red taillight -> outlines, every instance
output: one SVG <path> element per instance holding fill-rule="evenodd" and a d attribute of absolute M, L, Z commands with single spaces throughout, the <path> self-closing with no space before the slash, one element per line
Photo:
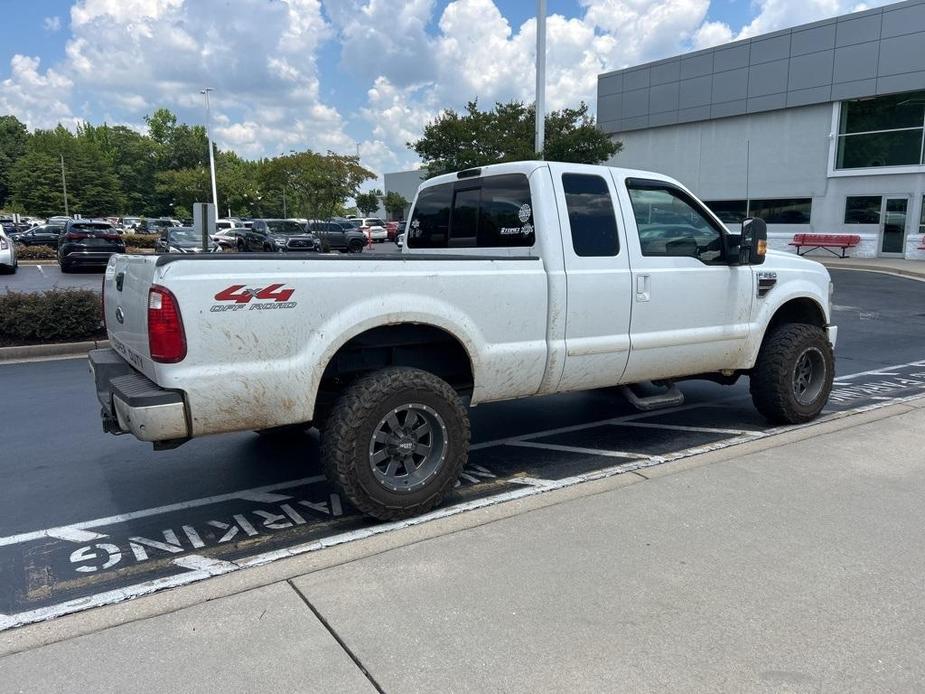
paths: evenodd
<path fill-rule="evenodd" d="M 77 232 L 72 231 L 65 234 L 65 239 L 70 240 L 78 240 L 87 238 L 89 234 Z"/>
<path fill-rule="evenodd" d="M 113 233 L 115 234 L 104 234 L 103 238 L 107 240 L 112 240 L 121 241 L 121 236 L 117 233 Z"/>
<path fill-rule="evenodd" d="M 149 349 L 151 359 L 160 363 L 176 363 L 182 361 L 186 356 L 187 348 L 180 310 L 175 296 L 167 288 L 154 284 L 149 290 L 148 303 L 148 327 Z"/>

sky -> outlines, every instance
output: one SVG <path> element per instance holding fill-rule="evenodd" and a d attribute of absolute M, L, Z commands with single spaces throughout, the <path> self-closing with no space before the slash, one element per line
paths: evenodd
<path fill-rule="evenodd" d="M 363 164 L 378 174 L 416 167 L 418 158 L 405 144 L 420 137 L 424 125 L 446 108 L 459 109 L 474 98 L 484 105 L 512 99 L 533 100 L 536 1 L 523 0 L 0 0 L 0 114 L 13 113 L 31 128 L 74 127 L 80 122 L 123 124 L 143 131 L 145 115 L 164 105 L 189 124 L 206 122 L 202 87 L 212 87 L 212 134 L 219 146 L 251 159 L 307 149 L 359 154 Z M 885 3 L 851 0 L 547 0 L 547 109 L 575 106 L 582 100 L 595 109 L 597 74 Z"/>

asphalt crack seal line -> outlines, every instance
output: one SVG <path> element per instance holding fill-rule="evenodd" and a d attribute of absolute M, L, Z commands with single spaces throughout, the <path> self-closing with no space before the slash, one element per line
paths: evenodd
<path fill-rule="evenodd" d="M 801 425 L 777 427 L 759 432 L 749 432 L 713 443 L 661 456 L 645 456 L 641 459 L 558 480 L 524 479 L 521 488 L 435 510 L 415 518 L 358 529 L 301 544 L 274 550 L 231 562 L 211 559 L 197 555 L 188 555 L 174 561 L 175 565 L 189 570 L 181 574 L 164 577 L 11 615 L 0 615 L 0 631 L 13 627 L 46 620 L 95 607 L 143 596 L 167 588 L 189 584 L 216 575 L 233 572 L 238 569 L 261 565 L 285 558 L 362 539 L 477 509 L 590 481 L 627 473 L 764 438 L 780 433 L 799 430 L 864 412 L 868 412 L 920 398 L 922 393 L 891 399 L 831 413 L 813 422 Z M 611 420 L 541 432 L 490 442 L 497 445 L 569 431 L 575 431 L 616 421 Z M 131 514 L 62 526 L 67 529 L 82 529 L 115 522 L 122 518 L 134 518 L 154 515 L 157 509 L 148 509 Z M 306 483 L 302 480 L 221 495 L 207 499 L 240 499 L 242 494 L 268 492 Z M 921 361 L 839 377 L 838 382 L 864 375 L 877 375 L 900 368 L 924 366 L 925 362 Z M 0 545 L 21 541 L 49 536 L 49 529 L 0 539 Z M 180 509 L 202 505 L 209 502 L 201 499 L 160 508 Z M 674 408 L 664 413 L 715 405 L 716 401 Z M 616 419 L 627 423 L 652 413 L 641 413 Z M 514 477 L 510 481 L 517 484 L 518 478 Z M 305 478 L 312 481 L 324 478 Z"/>

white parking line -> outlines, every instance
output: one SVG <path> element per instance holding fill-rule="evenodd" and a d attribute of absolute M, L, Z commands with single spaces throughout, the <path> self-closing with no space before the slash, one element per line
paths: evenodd
<path fill-rule="evenodd" d="M 187 555 L 174 559 L 172 562 L 174 565 L 191 570 L 205 572 L 211 576 L 218 575 L 230 572 L 240 568 L 237 564 L 229 561 L 206 557 L 201 555 Z"/>
<path fill-rule="evenodd" d="M 635 421 L 613 422 L 613 426 L 619 426 L 645 428 L 661 429 L 705 433 L 737 435 L 758 435 L 759 432 L 747 430 L 705 427 L 656 423 L 647 423 Z"/>
<path fill-rule="evenodd" d="M 838 382 L 866 375 L 887 375 L 887 372 L 906 367 L 914 366 L 916 367 L 925 366 L 925 360 L 918 361 L 881 367 L 880 368 L 836 377 L 833 381 Z"/>
<path fill-rule="evenodd" d="M 512 441 L 505 445 L 537 449 L 550 450 L 607 457 L 652 460 L 656 457 L 645 454 L 629 452 L 590 448 L 583 447 L 526 441 Z"/>
<path fill-rule="evenodd" d="M 46 533 L 48 537 L 78 543 L 83 543 L 105 538 L 107 535 L 87 530 L 80 529 L 73 527 L 62 527 L 50 529 Z"/>
<path fill-rule="evenodd" d="M 77 536 L 74 532 L 174 511 L 188 509 L 233 500 L 249 500 L 247 494 L 261 493 L 311 484 L 324 480 L 325 476 L 315 476 L 286 482 L 186 501 L 88 521 L 84 521 L 68 525 L 44 529 L 0 538 L 0 546 L 17 544 L 47 537 L 57 537 L 70 540 L 66 535 Z M 79 542 L 83 540 L 73 540 Z"/>

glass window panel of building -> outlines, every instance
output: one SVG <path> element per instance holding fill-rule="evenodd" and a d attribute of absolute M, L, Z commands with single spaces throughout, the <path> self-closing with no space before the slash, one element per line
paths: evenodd
<path fill-rule="evenodd" d="M 843 169 L 917 165 L 923 164 L 923 140 L 925 136 L 925 90 L 842 102 L 840 116 L 836 168 Z"/>
<path fill-rule="evenodd" d="M 811 218 L 812 198 L 799 198 L 797 199 L 777 199 L 749 200 L 749 216 L 762 218 L 767 224 L 810 224 Z"/>
<path fill-rule="evenodd" d="M 879 224 L 882 201 L 882 196 L 848 196 L 846 200 L 844 224 Z"/>

